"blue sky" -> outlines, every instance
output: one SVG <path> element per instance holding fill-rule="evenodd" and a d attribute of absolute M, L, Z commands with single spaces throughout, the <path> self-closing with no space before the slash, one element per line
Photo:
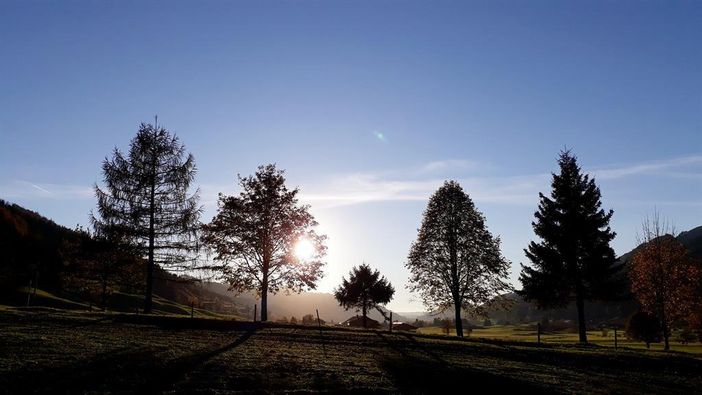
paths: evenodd
<path fill-rule="evenodd" d="M 125 148 L 140 124 L 158 114 L 160 123 L 177 134 L 197 159 L 206 221 L 214 214 L 217 192 L 235 193 L 235 174 L 251 174 L 259 164 L 274 162 L 286 170 L 290 185 L 297 185 L 330 240 L 327 275 L 320 283 L 321 291 L 330 291 L 351 268 L 364 260 L 384 272 L 399 291 L 390 307 L 398 311 L 420 310 L 421 302 L 404 290 L 408 275 L 403 265 L 429 196 L 446 178 L 458 179 L 485 215 L 491 231 L 502 237 L 504 254 L 513 264 L 512 281 L 516 283 L 523 250 L 533 236 L 531 224 L 540 191 L 547 192 L 559 149 L 570 147 L 602 188 L 604 207 L 614 209 L 615 250 L 621 254 L 634 247 L 637 230 L 644 216 L 656 208 L 682 231 L 702 224 L 702 29 L 702 2 L 606 2 L 330 1 L 225 2 L 71 1 L 61 2 L 0 0 L 0 198 L 24 205 L 69 227 L 87 223 L 88 212 L 95 204 L 90 185 L 101 180 L 100 162 L 115 146 Z"/>

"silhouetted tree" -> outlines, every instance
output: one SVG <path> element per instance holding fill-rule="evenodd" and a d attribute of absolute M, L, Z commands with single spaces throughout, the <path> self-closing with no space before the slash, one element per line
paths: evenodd
<path fill-rule="evenodd" d="M 379 305 L 384 305 L 391 301 L 395 291 L 393 287 L 385 277 L 381 277 L 379 271 L 371 269 L 366 263 L 352 269 L 349 274 L 349 279 L 342 277 L 342 284 L 335 290 L 334 295 L 339 304 L 346 309 L 354 308 L 362 312 L 364 328 L 367 328 L 367 315 L 369 310 L 375 308 L 384 316 L 386 315 Z"/>
<path fill-rule="evenodd" d="M 113 234 L 121 240 L 126 240 L 147 259 L 146 286 L 144 312 L 149 313 L 152 309 L 153 274 L 155 265 L 172 270 L 183 270 L 192 269 L 196 262 L 192 254 L 197 248 L 196 232 L 198 228 L 201 209 L 198 205 L 199 191 L 189 194 L 189 189 L 196 172 L 194 157 L 186 152 L 179 139 L 160 126 L 142 123 L 136 135 L 130 143 L 130 149 L 126 156 L 116 147 L 111 159 L 106 158 L 103 163 L 104 188 L 95 185 L 97 200 L 97 216 L 93 216 L 93 222 L 107 233 Z"/>
<path fill-rule="evenodd" d="M 553 174 L 551 198 L 540 193 L 539 210 L 535 213 L 536 221 L 532 223 L 534 231 L 541 241 L 532 241 L 524 253 L 534 266 L 523 266 L 520 278 L 523 288 L 519 293 L 528 301 L 535 300 L 540 308 L 565 306 L 575 298 L 577 310 L 580 342 L 587 342 L 584 302 L 588 300 L 612 298 L 620 286 L 616 276 L 620 267 L 615 265 L 615 254 L 609 244 L 615 236 L 608 225 L 614 211 L 605 212 L 601 207 L 601 193 L 594 180 L 582 174 L 575 157 L 568 151 L 562 151 L 559 158 L 560 174 Z"/>
<path fill-rule="evenodd" d="M 315 317 L 311 314 L 305 314 L 302 318 L 301 322 L 303 326 L 304 325 L 314 325 L 316 321 Z"/>
<path fill-rule="evenodd" d="M 632 315 L 627 322 L 626 331 L 626 336 L 630 339 L 642 341 L 646 343 L 646 347 L 650 349 L 650 343 L 658 343 L 661 339 L 661 330 L 660 323 L 654 315 L 641 311 L 639 311 Z"/>
<path fill-rule="evenodd" d="M 267 298 L 269 293 L 274 294 L 282 289 L 300 292 L 304 289 L 315 289 L 316 281 L 322 277 L 322 259 L 326 252 L 324 241 L 327 237 L 314 232 L 317 223 L 309 212 L 309 205 L 298 205 L 298 189 L 288 190 L 281 170 L 272 165 L 259 167 L 255 175 L 243 178 L 239 175 L 239 183 L 243 190 L 238 196 L 225 196 L 220 194 L 217 214 L 210 224 L 204 226 L 203 241 L 215 251 L 215 260 L 222 263 L 223 277 L 230 284 L 230 289 L 238 292 L 256 290 L 261 298 L 261 321 L 267 321 Z M 295 244 L 306 238 L 313 246 L 313 255 L 306 260 L 294 254 Z"/>
<path fill-rule="evenodd" d="M 42 289 L 50 291 L 58 291 L 62 289 L 65 265 L 63 248 L 68 244 L 76 243 L 81 238 L 74 231 L 59 225 L 37 213 L 0 199 L 0 293 L 14 290 L 17 286 L 28 286 L 31 281 L 31 289 L 38 286 Z"/>
<path fill-rule="evenodd" d="M 98 300 L 102 310 L 106 309 L 108 296 L 116 290 L 126 290 L 143 289 L 143 260 L 135 255 L 129 245 L 110 238 L 109 234 L 102 233 L 99 229 L 95 229 L 92 233 L 80 227 L 75 230 L 80 239 L 74 241 L 66 242 L 62 251 L 66 259 L 66 267 L 64 277 L 64 287 L 68 290 L 79 293 L 91 300 Z"/>
<path fill-rule="evenodd" d="M 652 219 L 647 218 L 644 222 L 642 240 L 643 244 L 635 253 L 629 268 L 629 277 L 631 281 L 631 290 L 642 306 L 642 310 L 653 315 L 659 321 L 664 341 L 664 349 L 669 351 L 669 341 L 672 331 L 672 325 L 677 321 L 689 318 L 694 312 L 697 301 L 698 291 L 701 279 L 701 272 L 698 262 L 694 261 L 683 244 L 668 232 L 675 233 L 659 217 L 656 212 Z"/>
<path fill-rule="evenodd" d="M 505 281 L 509 264 L 500 253 L 499 238 L 493 237 L 486 227 L 484 217 L 476 208 L 470 198 L 456 181 L 447 181 L 433 194 L 425 211 L 417 239 L 412 245 L 406 266 L 410 271 L 410 289 L 421 293 L 425 305 L 431 310 L 444 311 L 449 308 L 454 308 L 457 336 L 464 336 L 460 311 L 465 310 L 471 314 L 485 315 L 487 307 L 494 301 L 496 296 L 511 289 Z"/>

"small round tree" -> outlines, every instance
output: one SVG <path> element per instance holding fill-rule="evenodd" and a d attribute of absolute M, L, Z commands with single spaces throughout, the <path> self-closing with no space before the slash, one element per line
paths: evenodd
<path fill-rule="evenodd" d="M 339 288 L 335 290 L 335 297 L 339 304 L 347 310 L 353 308 L 361 311 L 363 316 L 363 327 L 367 328 L 367 314 L 370 309 L 375 308 L 382 314 L 385 315 L 379 306 L 388 303 L 393 297 L 395 290 L 385 277 L 381 277 L 377 270 L 372 270 L 367 264 L 363 264 L 353 268 L 349 274 L 349 281 L 342 277 L 342 283 Z"/>
<path fill-rule="evenodd" d="M 660 343 L 662 335 L 660 323 L 653 314 L 640 311 L 631 316 L 627 322 L 626 331 L 626 336 L 630 339 L 642 341 L 646 343 L 646 347 L 650 349 L 650 343 Z"/>

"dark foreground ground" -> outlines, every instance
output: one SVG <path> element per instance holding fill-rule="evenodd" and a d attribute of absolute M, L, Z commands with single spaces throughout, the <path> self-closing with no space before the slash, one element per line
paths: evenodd
<path fill-rule="evenodd" d="M 702 360 L 689 355 L 567 346 L 539 347 L 528 344 L 455 340 L 396 333 L 324 330 L 296 327 L 254 327 L 250 324 L 212 323 L 178 318 L 171 320 L 154 317 L 105 316 L 46 310 L 21 311 L 0 309 L 0 391 L 10 393 L 50 392 L 55 393 L 112 392 L 200 392 L 204 393 L 249 392 L 339 392 L 346 391 L 424 393 L 436 393 L 457 386 L 460 393 L 475 391 L 497 393 L 506 390 L 574 393 L 699 393 L 702 389 Z"/>

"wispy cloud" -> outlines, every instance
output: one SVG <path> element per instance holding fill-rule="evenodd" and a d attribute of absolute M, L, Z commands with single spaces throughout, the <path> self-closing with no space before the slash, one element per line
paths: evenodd
<path fill-rule="evenodd" d="M 702 174 L 702 169 L 696 169 L 692 172 L 679 173 L 681 172 L 671 173 L 669 170 L 693 167 L 697 165 L 702 165 L 702 155 L 688 156 L 663 160 L 634 164 L 605 167 L 593 170 L 592 172 L 598 180 L 610 180 L 639 175 L 665 175 L 669 176 L 696 175 Z"/>
<path fill-rule="evenodd" d="M 376 202 L 391 201 L 426 201 L 443 183 L 446 179 L 433 177 L 414 179 L 400 179 L 369 173 L 355 173 L 335 177 L 328 183 L 309 186 L 302 191 L 301 199 L 310 202 L 317 202 L 329 207 Z M 547 180 L 548 174 L 533 175 L 512 177 L 462 177 L 456 178 L 461 184 L 466 192 L 477 202 L 484 202 L 510 204 L 533 204 L 538 195 L 538 190 Z"/>
<path fill-rule="evenodd" d="M 460 171 L 475 170 L 486 166 L 477 162 L 459 159 L 447 159 L 449 160 L 434 161 L 421 165 L 418 169 L 418 173 L 425 174 L 449 171 Z"/>
<path fill-rule="evenodd" d="M 459 174 L 452 178 L 459 182 L 475 202 L 511 205 L 533 205 L 537 203 L 539 191 L 549 191 L 551 174 L 545 173 L 510 176 L 475 176 L 466 173 L 473 173 L 477 169 L 483 170 L 493 168 L 488 164 L 455 159 L 441 161 L 436 161 L 417 166 L 373 173 L 357 173 L 337 175 L 325 183 L 320 183 L 303 188 L 302 199 L 309 202 L 320 203 L 328 207 L 388 201 L 426 201 L 431 195 L 445 180 L 440 174 Z M 702 177 L 702 155 L 694 155 L 665 160 L 601 167 L 586 171 L 601 181 L 607 182 L 635 176 Z"/>
<path fill-rule="evenodd" d="M 92 186 L 67 184 L 40 183 L 24 180 L 13 180 L 3 185 L 0 185 L 0 197 L 11 199 L 30 199 L 37 198 L 62 200 L 63 199 L 86 199 L 94 197 L 94 192 Z"/>
<path fill-rule="evenodd" d="M 28 182 L 29 185 L 34 188 L 38 190 L 47 194 L 51 194 L 51 192 L 46 189 L 39 186 L 35 184 L 31 183 Z"/>

